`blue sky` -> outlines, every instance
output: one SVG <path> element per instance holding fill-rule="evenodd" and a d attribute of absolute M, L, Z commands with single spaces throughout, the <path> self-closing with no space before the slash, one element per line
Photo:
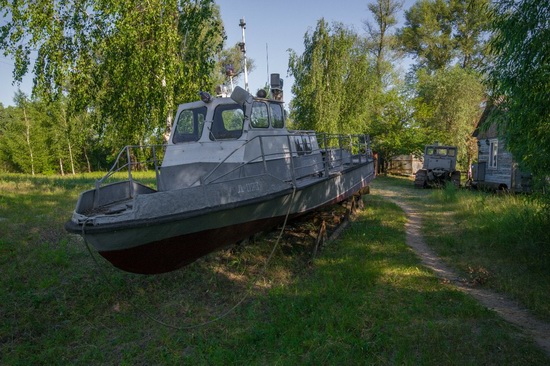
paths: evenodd
<path fill-rule="evenodd" d="M 241 41 L 241 29 L 239 25 L 239 20 L 244 17 L 246 22 L 246 34 L 247 56 L 255 60 L 256 69 L 249 75 L 249 83 L 250 91 L 254 92 L 265 85 L 267 78 L 267 54 L 269 58 L 269 73 L 279 73 L 284 80 L 284 90 L 287 100 L 291 97 L 290 89 L 294 79 L 287 76 L 289 49 L 293 49 L 300 55 L 303 51 L 303 44 L 304 34 L 308 31 L 314 29 L 318 20 L 323 17 L 330 22 L 341 22 L 353 28 L 360 33 L 364 33 L 363 21 L 371 18 L 367 6 L 370 0 L 350 0 L 342 1 L 320 0 L 217 0 L 225 27 L 227 36 L 227 47 Z M 4 106 L 13 105 L 13 96 L 18 87 L 12 84 L 13 61 L 0 54 L 0 101 Z M 27 75 L 20 87 L 25 93 L 30 94 L 32 87 L 32 75 Z M 415 0 L 405 0 L 404 9 L 408 9 Z M 400 14 L 400 26 L 402 26 L 403 14 Z M 0 24 L 5 23 L 0 18 Z M 266 54 L 266 43 L 268 51 Z"/>

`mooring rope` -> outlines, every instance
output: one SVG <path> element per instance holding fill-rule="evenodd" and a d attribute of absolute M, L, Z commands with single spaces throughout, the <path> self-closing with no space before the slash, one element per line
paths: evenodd
<path fill-rule="evenodd" d="M 127 300 L 130 305 L 136 310 L 154 322 L 165 327 L 177 330 L 186 330 L 203 327 L 223 319 L 240 306 L 248 297 L 254 284 L 258 279 L 264 275 L 273 256 L 279 244 L 285 230 L 295 196 L 296 192 L 296 186 L 293 184 L 293 191 L 289 202 L 287 212 L 282 227 L 275 243 L 261 271 L 250 281 L 244 294 L 238 302 L 229 309 L 212 319 L 198 324 L 183 326 L 176 326 L 162 321 L 155 317 L 145 310 L 130 300 Z M 90 219 L 86 219 L 82 225 L 82 235 L 88 251 L 95 263 L 106 283 L 117 293 L 117 290 L 94 255 L 85 236 L 85 226 Z"/>

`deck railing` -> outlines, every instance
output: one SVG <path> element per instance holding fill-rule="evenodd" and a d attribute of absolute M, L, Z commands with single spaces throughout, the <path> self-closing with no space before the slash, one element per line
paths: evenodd
<path fill-rule="evenodd" d="M 287 180 L 296 186 L 297 180 L 311 172 L 329 175 L 331 170 L 344 166 L 351 166 L 363 163 L 372 158 L 369 135 L 341 135 L 320 133 L 316 134 L 311 131 L 292 131 L 284 135 L 259 135 L 245 142 L 230 153 L 208 173 L 201 177 L 195 184 L 209 184 L 218 182 L 250 164 L 261 164 L 263 168 L 263 174 L 271 175 L 268 168 L 268 162 L 277 160 L 284 161 L 288 166 L 289 176 Z M 165 151 L 168 145 L 128 145 L 121 150 L 111 168 L 105 176 L 96 181 L 96 201 L 99 200 L 100 187 L 106 184 L 112 178 L 119 178 L 116 173 L 126 172 L 130 187 L 130 197 L 134 197 L 134 179 L 133 172 L 153 169 L 155 173 L 157 190 L 160 186 L 162 171 L 161 166 Z M 258 154 L 227 171 L 221 173 L 219 169 L 238 153 L 253 144 L 257 144 Z M 275 152 L 269 152 L 265 142 L 275 138 L 284 139 L 283 148 Z M 310 164 L 296 166 L 296 159 L 307 155 L 316 156 L 322 155 L 322 161 L 312 158 Z"/>

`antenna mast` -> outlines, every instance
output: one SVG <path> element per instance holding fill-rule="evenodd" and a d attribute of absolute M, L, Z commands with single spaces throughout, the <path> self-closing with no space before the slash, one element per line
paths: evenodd
<path fill-rule="evenodd" d="M 269 72 L 269 62 L 268 47 L 268 43 L 266 43 L 266 57 L 267 73 L 267 84 L 268 86 L 270 81 Z"/>
<path fill-rule="evenodd" d="M 244 75 L 245 91 L 249 91 L 248 81 L 247 62 L 246 55 L 245 34 L 246 25 L 244 17 L 240 20 L 239 26 L 241 27 L 242 31 L 242 41 L 239 45 L 242 53 L 243 53 L 244 71 Z"/>

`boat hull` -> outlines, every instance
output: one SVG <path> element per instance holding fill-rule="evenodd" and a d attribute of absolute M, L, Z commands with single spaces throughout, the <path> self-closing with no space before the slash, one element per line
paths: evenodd
<path fill-rule="evenodd" d="M 139 223 L 112 225 L 106 227 L 84 226 L 69 222 L 66 227 L 70 231 L 80 234 L 97 249 L 99 253 L 116 267 L 125 271 L 143 274 L 155 274 L 173 271 L 186 265 L 211 252 L 249 237 L 255 233 L 272 228 L 283 222 L 288 212 L 290 217 L 302 214 L 344 200 L 361 191 L 374 178 L 373 163 L 355 166 L 325 178 L 320 178 L 298 185 L 296 189 L 286 189 L 258 199 L 253 199 L 235 204 L 221 205 L 211 209 L 206 209 L 191 216 L 175 217 L 168 220 L 164 218 L 146 220 Z"/>

